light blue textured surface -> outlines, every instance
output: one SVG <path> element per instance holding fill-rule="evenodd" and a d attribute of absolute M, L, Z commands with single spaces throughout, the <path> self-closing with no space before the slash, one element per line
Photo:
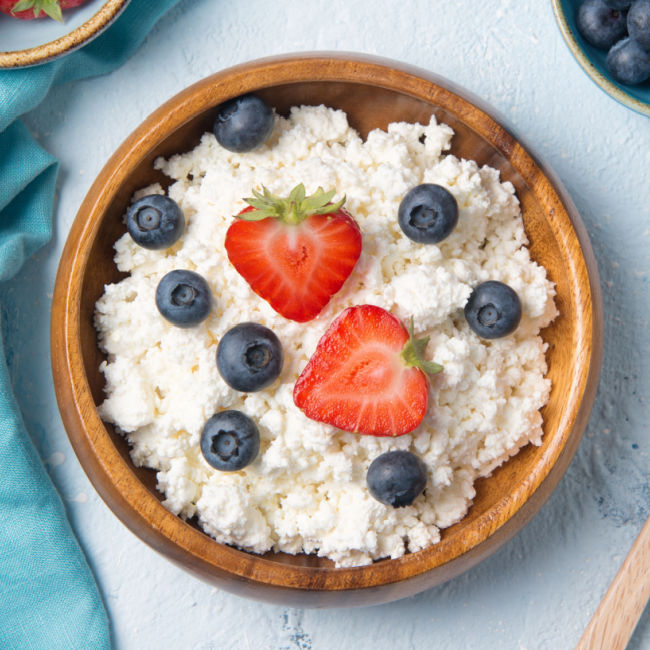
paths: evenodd
<path fill-rule="evenodd" d="M 29 115 L 28 124 L 42 145 L 61 160 L 54 242 L 27 264 L 21 275 L 1 292 L 8 359 L 28 427 L 66 503 L 74 527 L 96 573 L 112 620 L 117 649 L 177 648 L 298 649 L 469 648 L 560 649 L 574 646 L 650 511 L 648 484 L 650 361 L 649 307 L 650 303 L 650 121 L 611 100 L 588 79 L 571 56 L 556 27 L 549 2 L 523 0 L 452 3 L 421 1 L 302 0 L 271 4 L 262 0 L 185 0 L 159 23 L 137 55 L 110 76 L 76 83 L 54 91 L 51 102 Z M 599 264 L 605 305 L 605 357 L 600 389 L 588 430 L 569 471 L 545 506 L 524 531 L 492 557 L 454 581 L 408 600 L 375 608 L 339 611 L 294 610 L 242 600 L 203 584 L 158 556 L 126 530 L 97 496 L 77 462 L 61 424 L 51 384 L 48 333 L 51 293 L 60 252 L 74 215 L 95 176 L 120 142 L 158 105 L 190 83 L 220 69 L 261 56 L 311 49 L 360 51 L 390 57 L 440 73 L 491 103 L 504 115 L 511 129 L 524 137 L 556 171 L 575 200 L 588 229 Z M 650 649 L 650 616 L 646 611 L 629 647 Z"/>

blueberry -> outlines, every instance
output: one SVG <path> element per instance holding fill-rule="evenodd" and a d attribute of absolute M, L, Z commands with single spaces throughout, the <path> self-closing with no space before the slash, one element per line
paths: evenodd
<path fill-rule="evenodd" d="M 257 323 L 249 322 L 236 325 L 225 334 L 220 341 L 217 350 L 217 366 L 222 377 L 227 384 L 236 390 L 244 392 L 251 392 L 260 390 L 271 384 L 280 374 L 283 364 L 283 351 L 280 341 L 273 331 Z"/>
<path fill-rule="evenodd" d="M 616 81 L 623 84 L 638 84 L 650 78 L 650 53 L 645 51 L 635 40 L 628 38 L 619 42 L 609 51 L 606 62 L 609 70 Z"/>
<path fill-rule="evenodd" d="M 635 0 L 627 16 L 627 24 L 629 36 L 639 44 L 645 51 L 650 52 L 650 0 Z"/>
<path fill-rule="evenodd" d="M 253 94 L 248 94 L 227 101 L 218 107 L 216 119 L 214 125 L 214 132 L 218 142 L 225 148 L 231 151 L 239 153 L 251 151 L 265 142 L 272 132 L 274 123 L 273 111 L 264 100 Z"/>
<path fill-rule="evenodd" d="M 593 46 L 600 49 L 608 49 L 627 34 L 626 17 L 624 13 L 607 5 L 604 0 L 586 0 L 579 6 L 577 17 L 577 27 L 582 36 Z"/>
<path fill-rule="evenodd" d="M 513 332 L 520 322 L 522 311 L 520 299 L 514 290 L 504 283 L 496 281 L 487 281 L 477 286 L 472 292 L 464 309 L 466 319 L 471 329 L 479 336 L 486 339 L 493 339 L 505 336 Z"/>
<path fill-rule="evenodd" d="M 609 7 L 613 9 L 621 10 L 625 10 L 629 9 L 630 5 L 631 5 L 633 0 L 604 0 L 605 4 Z"/>
<path fill-rule="evenodd" d="M 200 444 L 202 453 L 206 461 L 213 467 L 222 471 L 239 471 L 254 461 L 258 454 L 260 443 L 260 437 L 258 429 L 253 420 L 242 412 L 235 410 L 227 410 L 218 413 L 209 418 L 202 431 Z"/>
<path fill-rule="evenodd" d="M 197 273 L 187 270 L 175 270 L 166 274 L 160 281 L 156 290 L 156 305 L 162 316 L 174 325 L 185 328 L 194 326 L 204 320 L 209 314 L 212 300 L 209 286 L 203 277 Z"/>
<path fill-rule="evenodd" d="M 176 242 L 183 233 L 185 226 L 184 216 L 178 204 L 172 199 L 164 195 L 153 194 L 141 198 L 136 201 L 128 208 L 126 223 L 127 230 L 135 242 L 145 248 L 155 250 L 167 248 Z"/>
<path fill-rule="evenodd" d="M 458 222 L 458 206 L 455 198 L 449 191 L 439 185 L 431 184 L 421 184 L 409 190 L 403 198 L 398 209 L 398 222 L 405 235 L 412 240 L 419 243 L 437 243 L 448 237 Z"/>
<path fill-rule="evenodd" d="M 397 450 L 383 453 L 372 461 L 367 473 L 367 482 L 370 493 L 378 501 L 396 508 L 411 505 L 417 496 L 424 491 L 427 480 L 427 469 L 422 460 L 409 451 Z"/>

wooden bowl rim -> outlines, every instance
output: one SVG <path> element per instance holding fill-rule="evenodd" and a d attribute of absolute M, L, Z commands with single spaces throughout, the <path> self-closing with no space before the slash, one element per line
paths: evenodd
<path fill-rule="evenodd" d="M 51 328 L 53 373 L 64 381 L 55 382 L 56 395 L 67 433 L 85 471 L 102 497 L 118 517 L 142 539 L 189 570 L 256 584 L 302 590 L 335 591 L 379 587 L 416 577 L 457 560 L 474 548 L 477 562 L 510 538 L 519 529 L 508 525 L 517 514 L 526 524 L 561 478 L 577 448 L 595 396 L 602 357 L 602 305 L 596 265 L 587 234 L 578 213 L 553 172 L 541 166 L 489 113 L 482 102 L 444 79 L 425 70 L 362 54 L 314 52 L 260 59 L 221 71 L 191 85 L 158 108 L 127 138 L 104 166 L 80 207 L 65 245 L 55 284 Z M 582 253 L 568 258 L 566 270 L 572 287 L 584 298 L 577 307 L 577 328 L 584 351 L 574 369 L 572 389 L 566 397 L 570 406 L 558 427 L 561 433 L 540 458 L 526 480 L 473 522 L 471 533 L 452 549 L 444 542 L 394 560 L 380 560 L 369 567 L 337 568 L 286 565 L 218 543 L 165 509 L 140 481 L 116 449 L 97 412 L 83 367 L 80 337 L 80 298 L 85 268 L 104 210 L 137 163 L 169 134 L 199 114 L 233 96 L 272 86 L 316 81 L 325 82 L 346 82 L 375 86 L 415 97 L 448 111 L 461 121 L 466 110 L 480 108 L 485 128 L 477 133 L 495 147 L 519 173 L 524 162 L 532 172 L 521 176 L 532 188 L 531 177 L 540 175 L 551 181 L 547 201 L 553 208 L 546 217 L 559 242 Z M 545 496 L 532 499 L 544 481 L 552 485 Z M 504 531 L 496 545 L 489 540 L 502 526 Z M 505 510 L 508 514 L 504 520 L 494 515 Z M 206 543 L 219 550 L 206 553 Z M 523 514 L 527 499 L 533 505 Z"/>
<path fill-rule="evenodd" d="M 18 68 L 32 66 L 50 61 L 79 48 L 98 35 L 109 26 L 129 4 L 130 0 L 107 0 L 97 12 L 84 23 L 72 31 L 54 40 L 35 47 L 20 50 L 0 52 L 0 68 Z"/>

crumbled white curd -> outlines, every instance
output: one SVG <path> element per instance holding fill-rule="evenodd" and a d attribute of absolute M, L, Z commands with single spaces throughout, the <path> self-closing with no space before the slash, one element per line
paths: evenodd
<path fill-rule="evenodd" d="M 127 233 L 115 243 L 117 267 L 130 276 L 107 287 L 96 305 L 96 329 L 108 360 L 100 365 L 107 381 L 100 415 L 126 435 L 134 464 L 155 469 L 167 509 L 187 519 L 196 516 L 203 529 L 218 540 L 258 554 L 270 550 L 313 553 L 333 559 L 337 566 L 363 565 L 382 557 L 395 558 L 439 542 L 439 531 L 464 517 L 475 494 L 473 484 L 530 442 L 539 446 L 542 434 L 540 409 L 547 401 L 550 389 L 540 331 L 555 318 L 554 289 L 543 268 L 530 259 L 517 198 L 511 183 L 500 183 L 498 171 L 442 153 L 450 147 L 453 131 L 433 118 L 428 125 L 396 123 L 370 133 L 365 141 L 348 125 L 345 113 L 320 106 L 293 108 L 288 119 L 278 117 L 270 141 L 252 153 L 236 154 L 223 149 L 209 132 L 192 152 L 156 161 L 156 167 L 175 180 L 168 191 L 184 210 L 188 228 L 181 240 L 165 252 L 139 248 Z M 414 316 L 416 333 L 431 335 L 426 357 L 444 365 L 443 373 L 432 377 L 428 413 L 415 432 L 393 439 L 346 433 L 307 419 L 292 401 L 293 385 L 329 324 L 344 308 L 360 304 L 377 304 L 405 320 Z M 254 187 L 285 195 L 301 181 L 309 194 L 321 186 L 347 196 L 345 207 L 357 219 L 363 234 L 363 252 L 349 279 L 315 320 L 298 324 L 282 317 L 252 291 L 228 260 L 223 243 L 226 231 Z M 279 380 L 263 391 L 243 395 L 223 382 L 216 367 L 216 345 L 229 327 L 251 320 L 272 328 L 282 343 L 286 362 Z M 249 467 L 234 473 L 216 471 L 202 458 L 199 443 L 202 426 L 211 415 L 222 409 L 239 409 L 255 420 L 261 433 L 260 455 Z M 400 200 L 410 188 L 425 181 L 445 186 L 459 201 L 459 223 L 452 235 L 438 245 L 413 243 L 401 231 L 396 217 Z M 373 499 L 366 486 L 366 469 L 377 455 L 392 449 L 409 449 L 425 461 L 429 474 L 426 490 L 411 506 L 395 509 Z M 482 340 L 469 329 L 462 311 L 473 287 L 486 280 L 503 280 L 519 294 L 524 309 L 521 324 L 513 335 L 492 341 Z M 172 269 L 191 269 L 206 277 L 216 302 L 210 317 L 193 329 L 171 326 L 157 311 L 153 295 L 160 278 Z M 135 198 L 162 189 L 156 185 L 137 193 Z"/>

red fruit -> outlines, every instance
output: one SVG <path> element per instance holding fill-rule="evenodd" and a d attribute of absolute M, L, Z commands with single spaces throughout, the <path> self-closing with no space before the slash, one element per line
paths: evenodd
<path fill-rule="evenodd" d="M 28 20 L 48 16 L 58 21 L 62 21 L 62 17 L 61 10 L 77 7 L 88 0 L 0 0 L 0 11 L 19 19 Z"/>
<path fill-rule="evenodd" d="M 427 375 L 442 371 L 442 367 L 432 362 L 424 361 L 422 357 L 429 339 L 414 339 L 412 327 L 409 333 L 399 319 L 380 307 L 369 305 L 349 307 L 337 317 L 320 340 L 314 353 L 295 384 L 293 395 L 294 402 L 310 419 L 330 424 L 342 430 L 378 436 L 399 436 L 413 431 L 423 419 L 427 409 L 428 398 Z"/>
<path fill-rule="evenodd" d="M 230 262 L 251 286 L 252 290 L 264 299 L 280 314 L 289 319 L 300 322 L 309 321 L 318 315 L 351 273 L 361 253 L 362 243 L 361 231 L 352 217 L 341 208 L 344 199 L 335 204 L 329 203 L 335 191 L 325 193 L 320 187 L 313 196 L 305 197 L 305 190 L 302 184 L 294 188 L 286 200 L 272 194 L 265 189 L 263 195 L 253 191 L 256 199 L 245 199 L 251 205 L 243 210 L 227 231 L 225 245 Z"/>

